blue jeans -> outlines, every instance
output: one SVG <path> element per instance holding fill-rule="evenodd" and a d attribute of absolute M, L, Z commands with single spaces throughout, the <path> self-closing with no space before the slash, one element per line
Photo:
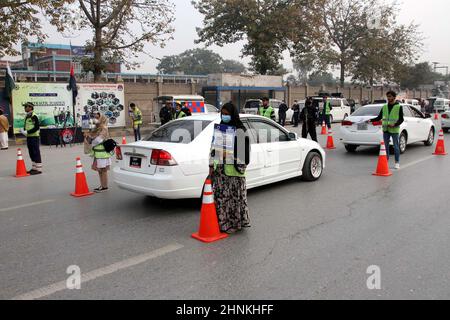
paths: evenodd
<path fill-rule="evenodd" d="M 141 140 L 141 138 L 140 125 L 136 126 L 138 127 L 134 127 L 134 131 L 135 139 L 136 142 Z"/>
<path fill-rule="evenodd" d="M 388 161 L 390 157 L 390 141 L 392 137 L 395 153 L 395 161 L 396 163 L 400 163 L 400 151 L 399 138 L 399 134 L 393 134 L 388 132 L 384 132 L 384 141 L 386 148 L 386 150 Z"/>
<path fill-rule="evenodd" d="M 326 124 L 328 128 L 329 129 L 333 128 L 331 126 L 331 117 L 330 115 L 326 115 L 324 112 L 322 116 L 323 117 L 322 120 L 323 118 L 322 123 L 324 120 Z"/>

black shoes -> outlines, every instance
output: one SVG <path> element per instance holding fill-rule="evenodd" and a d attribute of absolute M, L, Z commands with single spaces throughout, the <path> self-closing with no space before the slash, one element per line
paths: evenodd
<path fill-rule="evenodd" d="M 101 193 L 105 192 L 109 190 L 109 188 L 106 188 L 100 187 L 93 190 L 95 191 L 93 192 L 97 193 Z"/>
<path fill-rule="evenodd" d="M 40 171 L 34 170 L 32 170 L 28 172 L 28 174 L 33 175 L 39 175 L 43 173 Z"/>

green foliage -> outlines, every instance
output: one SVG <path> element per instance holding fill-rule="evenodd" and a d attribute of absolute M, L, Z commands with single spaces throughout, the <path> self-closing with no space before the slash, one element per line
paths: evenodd
<path fill-rule="evenodd" d="M 157 67 L 157 69 L 160 73 L 167 74 L 179 73 L 197 75 L 205 75 L 215 73 L 241 73 L 246 71 L 245 66 L 240 62 L 232 60 L 223 60 L 220 55 L 210 50 L 204 49 L 191 49 L 193 50 L 188 50 L 178 55 L 171 56 L 167 56 L 162 59 Z"/>

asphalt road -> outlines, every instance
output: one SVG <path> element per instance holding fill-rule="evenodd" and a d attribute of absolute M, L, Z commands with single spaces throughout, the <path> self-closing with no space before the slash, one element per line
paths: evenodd
<path fill-rule="evenodd" d="M 20 179 L 11 178 L 15 168 L 15 149 L 0 153 L 0 298 L 51 299 L 425 299 L 450 298 L 450 249 L 450 221 L 448 191 L 450 172 L 450 157 L 431 157 L 434 147 L 426 147 L 422 144 L 411 146 L 402 158 L 402 169 L 389 178 L 372 177 L 378 155 L 378 148 L 365 148 L 354 154 L 347 154 L 339 140 L 339 125 L 334 125 L 337 149 L 328 153 L 327 167 L 321 180 L 314 183 L 305 183 L 296 179 L 249 191 L 249 200 L 252 228 L 218 243 L 206 245 L 189 238 L 198 228 L 200 206 L 197 201 L 160 201 L 123 191 L 113 186 L 109 193 L 78 199 L 68 196 L 74 187 L 75 158 L 81 154 L 91 188 L 98 186 L 97 178 L 90 168 L 90 159 L 82 154 L 82 146 L 64 149 L 43 147 L 45 175 Z M 80 290 L 66 290 L 67 268 L 73 265 L 80 266 L 83 282 Z M 381 290 L 369 290 L 366 283 L 369 276 L 367 268 L 374 265 L 381 270 Z M 319 137 L 323 146 L 326 138 Z"/>

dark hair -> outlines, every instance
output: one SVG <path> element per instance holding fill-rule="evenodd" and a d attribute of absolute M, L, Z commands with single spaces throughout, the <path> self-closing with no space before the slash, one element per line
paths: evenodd
<path fill-rule="evenodd" d="M 240 118 L 239 113 L 236 107 L 233 103 L 229 102 L 229 103 L 224 104 L 221 109 L 222 110 L 224 109 L 228 111 L 228 112 L 231 116 L 231 122 L 227 124 L 243 130 L 246 131 L 246 129 L 242 122 Z"/>
<path fill-rule="evenodd" d="M 135 103 L 131 103 L 130 106 L 132 108 L 136 107 Z"/>
<path fill-rule="evenodd" d="M 270 99 L 266 97 L 265 97 L 261 100 L 264 101 L 270 101 Z"/>
<path fill-rule="evenodd" d="M 4 113 L 4 112 L 1 108 L 0 110 L 0 115 L 3 115 Z"/>
<path fill-rule="evenodd" d="M 397 97 L 397 93 L 396 92 L 391 90 L 392 91 L 388 91 L 386 94 L 386 96 L 390 95 L 394 97 L 394 98 Z"/>
<path fill-rule="evenodd" d="M 25 108 L 29 107 L 33 109 L 31 110 L 34 110 L 34 104 L 30 102 L 28 102 L 24 104 L 23 107 Z"/>

